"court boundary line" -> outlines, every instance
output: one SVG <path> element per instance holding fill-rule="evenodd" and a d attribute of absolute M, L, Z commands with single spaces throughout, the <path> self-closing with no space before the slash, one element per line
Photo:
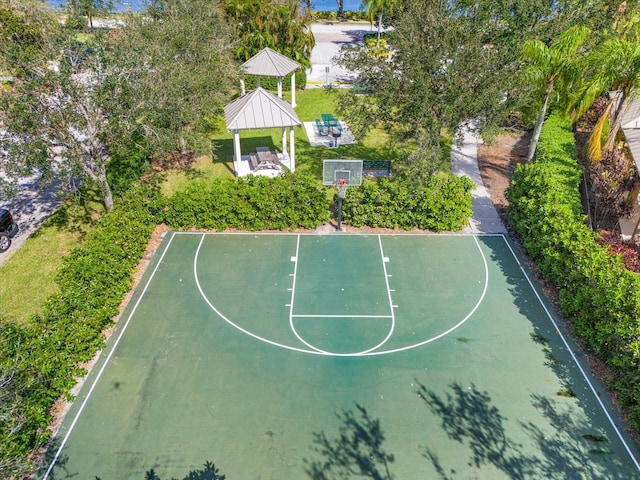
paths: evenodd
<path fill-rule="evenodd" d="M 343 357 L 357 357 L 392 354 L 417 348 L 433 342 L 451 333 L 461 326 L 472 316 L 482 303 L 487 292 L 489 283 L 489 271 L 486 257 L 475 234 L 463 235 L 449 234 L 439 235 L 441 236 L 472 237 L 480 254 L 484 266 L 485 274 L 485 281 L 482 293 L 474 306 L 464 318 L 447 330 L 435 336 L 421 342 L 390 350 L 374 351 L 363 353 L 325 353 L 314 350 L 307 350 L 303 348 L 283 344 L 260 336 L 235 323 L 228 318 L 220 311 L 215 306 L 208 298 L 204 292 L 200 284 L 197 269 L 197 264 L 200 251 L 204 238 L 210 233 L 206 232 L 198 232 L 201 236 L 199 244 L 194 257 L 193 266 L 194 280 L 203 299 L 216 314 L 223 320 L 234 328 L 259 341 L 284 349 L 301 353 L 330 356 Z M 490 234 L 482 236 L 504 236 L 501 234 Z M 380 234 L 378 238 L 382 236 L 398 236 L 392 234 L 384 235 Z M 438 234 L 424 234 L 427 236 L 439 236 Z M 251 234 L 256 237 L 262 235 L 258 233 Z M 297 235 L 299 240 L 300 234 L 288 234 L 291 235 Z M 416 234 L 417 237 L 423 234 Z"/>
<path fill-rule="evenodd" d="M 106 367 L 110 362 L 111 358 L 124 334 L 137 309 L 161 264 L 164 257 L 173 241 L 175 235 L 172 234 L 165 248 L 157 262 L 143 289 L 135 303 L 128 317 L 117 336 L 95 377 L 91 386 L 80 406 L 51 462 L 44 475 L 40 480 L 47 480 L 59 458 L 79 418 L 91 396 Z"/>
<path fill-rule="evenodd" d="M 293 276 L 293 284 L 290 304 L 289 321 L 290 329 L 299 341 L 313 350 L 325 355 L 344 355 L 339 353 L 321 349 L 306 341 L 298 332 L 295 325 L 294 318 L 391 318 L 391 324 L 386 336 L 382 341 L 370 348 L 359 352 L 351 352 L 347 355 L 356 356 L 364 356 L 382 347 L 391 337 L 395 329 L 396 322 L 390 286 L 389 285 L 389 276 L 386 267 L 388 260 L 385 256 L 380 235 L 377 236 L 380 252 L 380 257 L 390 311 L 391 315 L 387 316 L 373 315 L 317 315 L 319 314 L 307 315 L 303 314 L 293 315 L 295 292 L 295 285 L 297 281 L 297 271 L 300 252 L 300 235 L 298 235 L 297 240 L 295 257 L 291 259 L 295 264 Z"/>
<path fill-rule="evenodd" d="M 601 399 L 597 391 L 567 340 L 546 305 L 523 265 L 508 241 L 505 235 L 501 235 L 524 276 L 546 314 L 570 355 L 600 407 L 630 457 L 636 468 L 640 473 L 640 464 L 633 453 L 630 447 L 615 423 L 611 415 Z M 607 396 L 610 396 L 608 392 L 605 392 Z"/>

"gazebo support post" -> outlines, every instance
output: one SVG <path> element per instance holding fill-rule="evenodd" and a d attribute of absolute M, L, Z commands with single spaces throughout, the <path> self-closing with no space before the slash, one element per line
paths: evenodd
<path fill-rule="evenodd" d="M 292 125 L 290 128 L 289 126 L 290 132 L 290 168 L 291 172 L 295 172 L 295 151 L 294 132 L 294 128 Z"/>
<path fill-rule="evenodd" d="M 244 96 L 246 92 L 245 87 L 245 83 L 244 79 L 241 79 L 240 81 L 241 91 L 241 95 Z"/>
<path fill-rule="evenodd" d="M 291 103 L 292 107 L 296 107 L 295 87 L 295 72 L 293 72 L 291 78 Z"/>
<path fill-rule="evenodd" d="M 276 78 L 278 79 L 277 83 L 278 98 L 283 98 L 283 91 L 282 87 L 283 81 L 283 77 L 280 76 Z"/>
<path fill-rule="evenodd" d="M 286 133 L 287 133 L 286 127 L 283 127 L 282 130 L 282 152 L 285 153 L 286 153 L 287 149 L 287 137 Z"/>
<path fill-rule="evenodd" d="M 238 177 L 241 159 L 240 138 L 238 129 L 233 130 L 234 157 L 234 164 L 235 176 Z"/>

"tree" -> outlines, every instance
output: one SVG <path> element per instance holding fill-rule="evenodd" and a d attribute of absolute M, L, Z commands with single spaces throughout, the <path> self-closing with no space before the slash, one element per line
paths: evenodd
<path fill-rule="evenodd" d="M 282 3 L 271 0 L 226 0 L 222 4 L 227 20 L 239 39 L 236 49 L 236 57 L 241 61 L 246 61 L 266 47 L 270 48 L 298 62 L 304 67 L 310 67 L 311 50 L 316 43 L 310 28 L 311 17 L 309 10 L 301 8 L 301 3 L 295 0 L 287 0 Z"/>
<path fill-rule="evenodd" d="M 25 72 L 12 90 L 0 92 L 0 110 L 7 135 L 2 142 L 3 168 L 15 176 L 19 172 L 37 169 L 47 181 L 60 176 L 68 180 L 80 178 L 98 186 L 107 210 L 113 206 L 113 196 L 106 172 L 113 154 L 135 147 L 144 149 L 147 155 L 160 155 L 168 151 L 196 145 L 198 127 L 203 119 L 221 110 L 236 82 L 237 68 L 230 55 L 228 30 L 215 3 L 204 0 L 157 0 L 150 4 L 148 16 L 128 16 L 124 26 L 113 35 L 96 31 L 87 45 L 86 56 L 74 69 L 65 58 L 65 53 L 75 42 L 74 32 L 46 33 L 42 57 L 45 61 L 25 62 Z"/>
<path fill-rule="evenodd" d="M 560 83 L 564 82 L 566 89 L 571 88 L 571 81 L 579 77 L 579 72 L 577 72 L 575 59 L 578 51 L 590 34 L 590 30 L 582 26 L 574 26 L 564 32 L 548 46 L 540 40 L 532 39 L 525 42 L 522 49 L 522 55 L 525 62 L 525 67 L 524 71 L 526 79 L 532 84 L 538 86 L 545 96 L 536 122 L 528 153 L 527 162 L 533 159 L 551 95 Z"/>
<path fill-rule="evenodd" d="M 373 23 L 376 16 L 377 16 L 377 38 L 376 47 L 380 47 L 380 42 L 382 26 L 383 16 L 385 12 L 390 14 L 400 1 L 398 0 L 363 0 L 361 6 L 364 7 L 371 22 Z"/>
<path fill-rule="evenodd" d="M 614 149 L 616 138 L 621 128 L 623 116 L 632 102 L 637 96 L 637 90 L 640 86 L 640 41 L 623 37 L 611 36 L 595 47 L 584 59 L 584 77 L 582 87 L 572 103 L 570 109 L 574 121 L 581 117 L 590 107 L 596 99 L 610 91 L 616 91 L 613 95 L 609 96 L 609 103 L 602 116 L 594 128 L 590 141 L 590 155 L 593 161 L 599 161 L 603 154 L 608 154 Z M 600 142 L 602 130 L 612 116 L 613 121 L 610 125 L 604 146 Z"/>
<path fill-rule="evenodd" d="M 348 92 L 340 106 L 349 117 L 349 122 L 365 130 L 379 124 L 392 134 L 394 144 L 413 144 L 428 149 L 414 158 L 437 158 L 431 150 L 439 145 L 440 136 L 443 131 L 455 132 L 460 123 L 480 117 L 479 127 L 492 123 L 498 123 L 509 110 L 511 99 L 507 94 L 512 88 L 514 64 L 510 63 L 498 29 L 478 20 L 478 12 L 472 6 L 466 11 L 446 0 L 423 2 L 406 2 L 399 4 L 394 21 L 394 30 L 387 33 L 387 40 L 394 53 L 389 59 L 370 55 L 366 49 L 357 46 L 343 49 L 338 61 L 349 70 L 359 72 L 358 84 L 371 94 L 365 98 L 358 96 L 358 92 Z"/>
<path fill-rule="evenodd" d="M 93 21 L 96 17 L 101 15 L 104 16 L 108 15 L 114 10 L 114 2 L 111 0 L 66 0 L 66 4 L 65 8 L 71 17 L 86 17 L 90 28 L 93 29 Z"/>
<path fill-rule="evenodd" d="M 338 18 L 342 18 L 344 15 L 344 4 L 343 0 L 336 0 L 338 9 L 337 12 L 337 14 Z"/>

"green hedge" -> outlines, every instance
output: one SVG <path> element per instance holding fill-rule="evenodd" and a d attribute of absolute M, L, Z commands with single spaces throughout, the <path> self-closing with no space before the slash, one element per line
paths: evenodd
<path fill-rule="evenodd" d="M 574 138 L 567 121 L 554 114 L 545 123 L 534 163 L 518 165 L 507 193 L 509 218 L 522 243 L 524 250 L 538 264 L 542 276 L 558 286 L 562 314 L 571 321 L 577 334 L 616 372 L 616 378 L 612 386 L 620 392 L 620 399 L 630 412 L 629 421 L 636 429 L 640 429 L 640 299 L 640 276 L 627 270 L 623 265 L 620 256 L 613 255 L 607 247 L 594 242 L 595 235 L 586 225 L 581 209 L 579 190 L 581 171 L 576 159 Z"/>
<path fill-rule="evenodd" d="M 168 200 L 165 221 L 173 229 L 209 229 L 221 231 L 229 228 L 254 231 L 259 230 L 284 230 L 296 228 L 313 228 L 329 220 L 329 202 L 324 191 L 312 178 L 295 173 L 272 178 L 253 176 L 236 179 L 221 179 L 211 183 L 197 182 L 190 185 L 186 190 L 175 194 Z"/>
<path fill-rule="evenodd" d="M 277 95 L 278 79 L 275 77 L 261 76 L 260 79 L 260 86 L 265 89 Z M 307 81 L 307 75 L 306 70 L 301 69 L 295 73 L 295 83 L 297 91 L 305 89 Z M 256 77 L 251 75 L 247 75 L 244 80 L 245 84 L 245 88 L 247 91 L 255 89 L 257 84 Z M 283 95 L 291 91 L 291 75 L 287 75 L 282 78 L 282 87 Z"/>
<path fill-rule="evenodd" d="M 125 294 L 132 288 L 133 274 L 157 223 L 157 213 L 161 207 L 160 195 L 153 190 L 135 189 L 118 201 L 115 208 L 100 220 L 97 228 L 87 236 L 83 247 L 72 251 L 66 258 L 57 278 L 60 292 L 48 299 L 42 313 L 34 317 L 27 328 L 0 322 L 1 351 L 0 356 L 0 374 L 13 375 L 11 384 L 6 385 L 2 393 L 12 399 L 10 415 L 0 415 L 0 478 L 17 478 L 30 468 L 34 453 L 48 441 L 50 435 L 51 409 L 57 399 L 68 395 L 82 371 L 78 365 L 91 359 L 104 343 L 102 332 L 111 325 Z"/>
<path fill-rule="evenodd" d="M 345 223 L 358 227 L 363 225 L 374 227 L 410 229 L 415 228 L 434 231 L 459 231 L 468 221 L 472 214 L 471 203 L 471 191 L 475 186 L 468 177 L 459 177 L 451 175 L 433 175 L 423 187 L 417 188 L 412 184 L 397 180 L 382 178 L 376 181 L 365 181 L 361 187 L 349 189 L 343 204 L 343 216 Z"/>
<path fill-rule="evenodd" d="M 343 10 L 343 16 L 339 19 L 336 10 L 332 11 L 316 11 L 312 12 L 312 16 L 315 21 L 319 20 L 334 21 L 369 21 L 369 17 L 365 11 L 355 10 Z"/>

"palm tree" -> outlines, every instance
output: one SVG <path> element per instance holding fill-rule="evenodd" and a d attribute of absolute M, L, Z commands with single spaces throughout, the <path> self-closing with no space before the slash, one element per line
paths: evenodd
<path fill-rule="evenodd" d="M 399 0 L 362 0 L 361 7 L 365 9 L 370 21 L 373 23 L 376 16 L 378 25 L 377 30 L 377 38 L 376 47 L 379 47 L 380 43 L 383 16 L 385 9 L 390 13 L 397 5 Z"/>
<path fill-rule="evenodd" d="M 637 91 L 640 86 L 640 41 L 636 39 L 630 39 L 622 37 L 610 37 L 596 47 L 585 59 L 584 85 L 571 105 L 572 120 L 576 120 L 586 112 L 596 99 L 610 91 L 615 91 L 614 95 L 609 95 L 609 103 L 604 113 L 597 123 L 590 140 L 590 152 L 592 160 L 597 161 L 605 154 L 614 150 L 616 138 L 621 128 L 624 114 L 632 102 L 637 96 Z M 604 146 L 600 142 L 602 130 L 610 118 L 614 120 L 610 126 Z"/>
<path fill-rule="evenodd" d="M 525 62 L 525 78 L 544 91 L 544 100 L 535 126 L 533 135 L 530 143 L 527 161 L 531 161 L 534 156 L 550 98 L 554 91 L 562 84 L 565 88 L 571 84 L 572 80 L 576 78 L 576 54 L 590 34 L 590 30 L 583 26 L 575 26 L 568 29 L 561 34 L 548 46 L 540 40 L 529 40 L 524 43 L 522 49 L 522 57 Z"/>

